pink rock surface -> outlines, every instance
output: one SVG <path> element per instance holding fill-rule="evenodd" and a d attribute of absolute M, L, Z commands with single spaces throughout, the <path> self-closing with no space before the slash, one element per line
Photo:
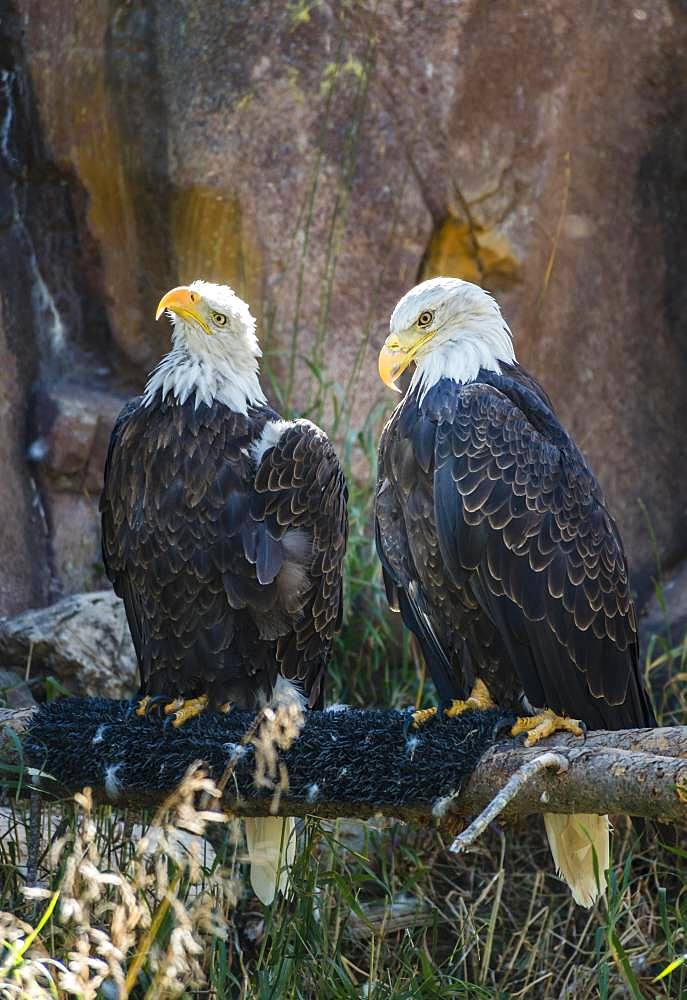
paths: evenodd
<path fill-rule="evenodd" d="M 681 222 L 687 208 L 687 12 L 667 0 L 607 8 L 566 0 L 381 2 L 353 4 L 200 4 L 193 0 L 105 6 L 92 0 L 18 0 L 28 91 L 45 158 L 71 198 L 74 263 L 59 272 L 57 305 L 80 350 L 95 353 L 80 366 L 82 385 L 89 390 L 88 365 L 108 364 L 113 381 L 124 376 L 137 386 L 168 344 L 168 329 L 152 319 L 159 295 L 172 285 L 200 276 L 232 283 L 258 314 L 277 404 L 285 400 L 331 427 L 333 394 L 343 415 L 335 430 L 358 429 L 373 410 L 375 427 L 394 401 L 378 381 L 375 359 L 394 303 L 420 277 L 439 270 L 480 281 L 496 293 L 515 332 L 519 357 L 545 383 L 564 420 L 590 458 L 619 522 L 638 581 L 645 591 L 658 554 L 667 565 L 686 549 L 687 464 L 685 460 L 683 402 L 687 392 L 686 287 L 687 237 Z M 94 409 L 66 402 L 52 436 L 43 489 L 53 516 L 54 568 L 62 590 L 80 589 L 76 535 L 96 537 L 95 505 L 54 499 L 58 493 L 95 496 L 104 423 Z M 2 427 L 13 473 L 28 482 L 15 431 Z M 92 546 L 85 546 L 82 581 L 91 580 Z M 328 385 L 324 409 L 313 365 Z M 10 362 L 0 377 L 3 386 L 14 386 Z M 53 259 L 49 241 L 40 245 L 46 267 Z M 11 600 L 22 603 L 26 580 Z"/>

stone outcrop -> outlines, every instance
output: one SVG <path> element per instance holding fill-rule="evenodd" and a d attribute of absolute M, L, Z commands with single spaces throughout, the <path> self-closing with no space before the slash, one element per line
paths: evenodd
<path fill-rule="evenodd" d="M 42 569 L 48 542 L 56 594 L 98 584 L 94 491 L 102 448 L 91 436 L 94 421 L 102 435 L 122 395 L 141 387 L 147 370 L 167 346 L 168 330 L 152 318 L 161 291 L 196 276 L 229 281 L 249 300 L 259 320 L 278 401 L 333 424 L 323 385 L 333 383 L 344 418 L 335 423 L 339 436 L 394 403 L 377 379 L 375 357 L 396 299 L 420 277 L 440 271 L 479 281 L 496 293 L 514 330 L 519 357 L 540 377 L 596 470 L 620 525 L 641 592 L 646 593 L 657 553 L 668 566 L 687 550 L 684 518 L 687 489 L 682 402 L 687 392 L 686 177 L 687 165 L 687 11 L 669 0 L 620 5 L 611 18 L 605 8 L 567 0 L 406 2 L 201 4 L 193 0 L 103 5 L 95 0 L 18 0 L 9 6 L 15 88 L 0 150 L 13 152 L 16 219 L 0 236 L 14 239 L 0 282 L 3 321 L 21 330 L 21 341 L 9 339 L 1 383 L 13 417 L 0 426 L 0 454 L 8 456 L 7 482 L 0 489 L 0 515 L 19 497 L 16 529 L 1 544 L 0 594 L 9 610 L 47 598 Z M 72 385 L 107 396 L 84 404 L 76 424 L 64 413 L 56 425 L 49 459 L 36 461 L 49 538 L 31 512 L 31 465 L 23 461 L 21 437 L 29 385 L 39 376 L 46 391 L 37 393 L 32 427 L 42 426 L 44 400 Z M 87 544 L 80 550 L 69 524 L 77 519 Z M 32 236 L 35 272 L 20 227 Z"/>
<path fill-rule="evenodd" d="M 122 603 L 111 590 L 70 596 L 51 606 L 37 610 L 30 610 L 10 619 L 0 619 L 0 665 L 32 680 L 52 676 L 73 694 L 95 697 L 130 698 L 138 688 L 136 660 Z"/>
<path fill-rule="evenodd" d="M 50 532 L 52 568 L 64 592 L 107 586 L 100 550 L 100 527 L 98 507 L 110 434 L 116 418 L 126 399 L 126 395 L 86 387 L 70 378 L 39 387 L 34 400 L 34 421 L 28 455 L 43 496 Z"/>

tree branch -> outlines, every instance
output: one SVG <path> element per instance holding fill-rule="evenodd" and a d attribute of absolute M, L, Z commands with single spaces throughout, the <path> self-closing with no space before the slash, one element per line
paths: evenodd
<path fill-rule="evenodd" d="M 223 779 L 223 808 L 237 815 L 318 815 L 323 817 L 389 815 L 408 820 L 424 820 L 443 814 L 473 816 L 493 804 L 483 825 L 497 812 L 509 817 L 548 812 L 589 812 L 633 815 L 663 820 L 687 828 L 687 727 L 590 733 L 584 741 L 568 734 L 554 736 L 535 748 L 525 748 L 509 740 L 493 745 L 493 729 L 500 716 L 493 712 L 470 712 L 448 723 L 432 723 L 415 733 L 407 728 L 408 714 L 391 711 L 308 712 L 301 736 L 290 745 L 286 738 L 265 772 L 264 785 L 254 783 L 262 745 L 273 736 L 248 713 L 233 712 L 225 717 L 208 714 L 178 730 L 128 716 L 124 703 L 69 699 L 30 711 L 0 711 L 0 726 L 10 726 L 19 736 L 28 763 L 44 773 L 38 784 L 42 796 L 74 791 L 89 783 L 98 799 L 124 806 L 157 806 L 193 762 L 202 759 L 217 782 Z M 0 762 L 17 761 L 16 737 L 0 746 Z M 526 781 L 513 778 L 525 766 Z M 252 724 L 253 736 L 242 740 Z"/>

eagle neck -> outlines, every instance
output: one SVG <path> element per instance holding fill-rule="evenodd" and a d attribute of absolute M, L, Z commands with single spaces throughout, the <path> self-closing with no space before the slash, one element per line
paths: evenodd
<path fill-rule="evenodd" d="M 452 380 L 459 384 L 474 382 L 482 370 L 501 374 L 501 364 L 512 365 L 516 360 L 510 331 L 498 308 L 493 316 L 475 317 L 470 324 L 451 331 L 441 343 L 431 343 L 430 349 L 416 360 L 416 367 L 410 385 L 412 391 L 417 391 L 420 403 L 431 388 L 444 378 Z"/>
<path fill-rule="evenodd" d="M 171 393 L 182 405 L 191 397 L 195 395 L 195 409 L 202 403 L 211 406 L 216 401 L 243 415 L 247 414 L 249 406 L 257 407 L 266 404 L 266 399 L 259 383 L 257 357 L 242 361 L 219 354 L 190 352 L 184 345 L 177 345 L 159 364 L 148 379 L 143 397 L 144 405 L 149 407 L 159 392 L 162 401 Z"/>

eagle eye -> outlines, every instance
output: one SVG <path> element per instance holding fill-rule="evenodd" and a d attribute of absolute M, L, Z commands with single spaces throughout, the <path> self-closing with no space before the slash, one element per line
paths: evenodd
<path fill-rule="evenodd" d="M 434 317 L 434 313 L 430 310 L 424 310 L 418 318 L 417 323 L 419 327 L 425 327 L 429 325 L 432 321 Z"/>
<path fill-rule="evenodd" d="M 219 326 L 223 326 L 227 323 L 227 318 L 224 314 L 217 312 L 212 312 L 212 319 L 215 324 Z"/>

